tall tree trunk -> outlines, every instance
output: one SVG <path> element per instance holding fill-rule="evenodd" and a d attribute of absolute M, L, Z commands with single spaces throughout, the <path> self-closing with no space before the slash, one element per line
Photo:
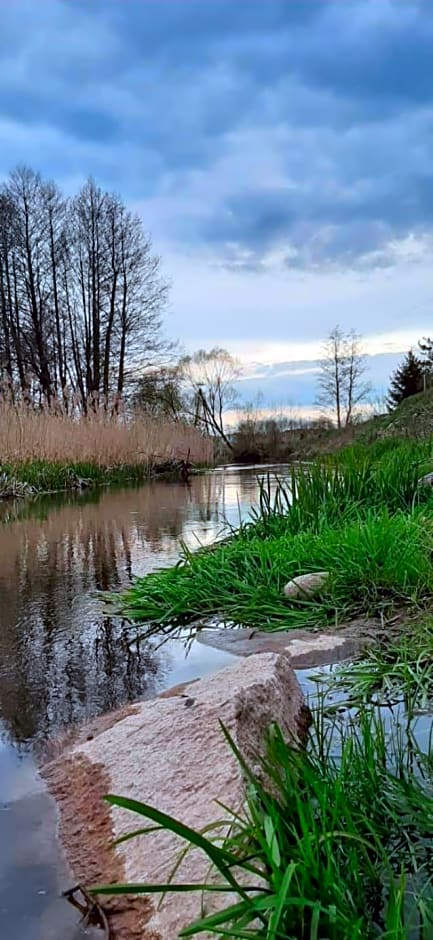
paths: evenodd
<path fill-rule="evenodd" d="M 55 330 L 57 350 L 57 369 L 62 397 L 63 404 L 67 409 L 67 398 L 66 385 L 67 381 L 66 372 L 66 361 L 63 337 L 62 334 L 62 320 L 59 301 L 57 262 L 55 248 L 54 230 L 52 212 L 50 208 L 49 213 L 49 226 L 50 254 L 55 320 Z"/>
<path fill-rule="evenodd" d="M 28 292 L 31 308 L 31 316 L 35 340 L 38 359 L 38 371 L 43 393 L 49 406 L 51 404 L 52 396 L 52 385 L 43 334 L 41 312 L 39 307 L 37 298 L 35 274 L 34 270 L 29 225 L 29 209 L 26 197 L 24 200 L 25 220 L 25 248 L 27 264 L 27 280 Z"/>

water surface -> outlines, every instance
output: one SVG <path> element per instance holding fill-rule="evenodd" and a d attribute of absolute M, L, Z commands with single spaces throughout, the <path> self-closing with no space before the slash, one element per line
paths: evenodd
<path fill-rule="evenodd" d="M 28 504 L 0 503 L 0 935 L 11 940 L 73 940 L 84 935 L 73 912 L 59 897 L 59 890 L 71 884 L 55 840 L 55 809 L 35 771 L 35 756 L 52 736 L 66 728 L 139 698 L 150 697 L 178 682 L 197 677 L 221 667 L 234 658 L 229 654 L 194 643 L 187 652 L 179 640 L 164 645 L 140 639 L 140 629 L 121 619 L 107 616 L 94 592 L 118 590 L 128 585 L 133 574 L 140 575 L 177 561 L 184 543 L 191 549 L 214 542 L 228 524 L 237 525 L 258 499 L 258 478 L 269 471 L 265 468 L 241 468 L 231 467 L 193 477 L 190 484 L 154 482 L 141 486 L 38 499 Z"/>

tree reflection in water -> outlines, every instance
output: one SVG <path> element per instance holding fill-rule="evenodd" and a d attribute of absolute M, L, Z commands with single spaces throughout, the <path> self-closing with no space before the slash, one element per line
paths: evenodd
<path fill-rule="evenodd" d="M 106 616 L 94 592 L 117 590 L 128 583 L 131 577 L 177 561 L 182 541 L 192 548 L 212 542 L 222 529 L 225 516 L 235 525 L 239 519 L 238 501 L 245 515 L 257 494 L 256 471 L 226 471 L 194 476 L 189 485 L 158 482 L 120 490 L 113 489 L 40 499 L 30 503 L 0 504 L 0 719 L 7 738 L 21 748 L 41 741 L 57 730 L 139 698 L 156 695 L 171 667 L 169 652 L 140 638 L 139 629 L 123 620 Z"/>

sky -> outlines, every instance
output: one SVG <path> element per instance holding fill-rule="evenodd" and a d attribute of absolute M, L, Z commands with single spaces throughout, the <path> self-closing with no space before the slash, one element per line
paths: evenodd
<path fill-rule="evenodd" d="M 419 337 L 433 332 L 433 54 L 433 2 L 425 0 L 124 0 L 2 0 L 0 42 L 0 178 L 21 162 L 33 166 L 72 194 L 90 173 L 103 186 L 117 191 L 141 216 L 163 260 L 163 269 L 172 286 L 166 329 L 189 351 L 220 344 L 239 358 L 243 366 L 242 395 L 253 399 L 259 388 L 270 406 L 313 405 L 320 345 L 335 324 L 364 334 L 371 379 L 378 395 L 387 388 L 389 373 L 401 356 Z"/>

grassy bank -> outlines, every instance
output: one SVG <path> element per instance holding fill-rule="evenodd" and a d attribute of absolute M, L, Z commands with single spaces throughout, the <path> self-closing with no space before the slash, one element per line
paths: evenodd
<path fill-rule="evenodd" d="M 257 940 L 427 940 L 433 939 L 433 773 L 432 744 L 433 682 L 433 488 L 419 483 L 420 477 L 433 468 L 432 443 L 382 441 L 368 447 L 360 443 L 321 463 L 295 471 L 272 497 L 270 487 L 263 486 L 258 510 L 239 530 L 212 548 L 185 554 L 178 566 L 138 579 L 120 601 L 130 616 L 144 622 L 153 631 L 216 614 L 226 621 L 270 630 L 331 624 L 356 615 L 386 613 L 406 607 L 406 630 L 368 648 L 361 661 L 337 670 L 330 681 L 322 679 L 313 707 L 313 728 L 305 751 L 284 743 L 277 727 L 270 729 L 268 755 L 260 774 L 250 769 L 236 751 L 247 781 L 244 811 L 234 813 L 225 838 L 192 831 L 155 808 L 114 796 L 107 798 L 162 828 L 172 830 L 205 853 L 214 872 L 205 890 L 231 890 L 231 902 L 219 912 L 202 918 L 182 931 L 180 937 L 208 935 Z M 322 595 L 307 601 L 285 599 L 282 587 L 292 576 L 323 569 L 331 574 Z M 138 893 L 195 890 L 182 882 L 181 869 L 176 869 L 175 884 L 98 886 L 96 894 Z M 422 749 L 418 732 L 422 719 L 428 745 Z"/>
<path fill-rule="evenodd" d="M 274 498 L 266 486 L 262 488 L 259 508 L 254 517 L 229 538 L 209 549 L 186 553 L 177 567 L 156 572 L 136 581 L 120 601 L 124 612 L 133 619 L 147 623 L 149 630 L 178 626 L 217 614 L 223 621 L 268 630 L 328 624 L 362 614 L 371 614 L 390 610 L 394 606 L 422 604 L 433 595 L 433 489 L 419 484 L 419 479 L 433 464 L 431 444 L 414 445 L 405 442 L 391 448 L 388 443 L 369 448 L 360 445 L 324 462 L 293 470 L 291 478 L 280 485 Z M 330 571 L 329 580 L 321 595 L 310 600 L 291 601 L 284 597 L 283 587 L 292 577 L 318 570 Z"/>
<path fill-rule="evenodd" d="M 327 419 L 303 425 L 278 416 L 269 419 L 247 418 L 242 421 L 233 436 L 233 459 L 238 462 L 286 462 L 296 460 L 306 460 L 336 452 L 358 442 L 362 444 L 407 439 L 415 442 L 429 440 L 433 434 L 433 387 L 405 399 L 392 411 L 357 420 L 344 428 L 337 429 Z"/>
<path fill-rule="evenodd" d="M 12 498 L 16 496 L 24 496 L 33 493 L 47 493 L 117 483 L 126 483 L 132 481 L 140 482 L 149 476 L 149 466 L 145 464 L 120 465 L 112 467 L 106 467 L 90 462 L 65 463 L 59 462 L 47 462 L 40 459 L 20 464 L 2 463 L 0 471 L 0 498 Z"/>
<path fill-rule="evenodd" d="M 162 468 L 168 468 L 188 459 L 193 465 L 207 465 L 212 462 L 212 444 L 195 429 L 181 423 L 147 418 L 139 414 L 111 416 L 101 409 L 86 416 L 75 417 L 46 410 L 37 410 L 4 402 L 0 406 L 0 437 L 2 444 L 0 464 L 0 496 L 24 495 L 28 492 L 46 492 L 101 484 L 143 480 Z"/>

